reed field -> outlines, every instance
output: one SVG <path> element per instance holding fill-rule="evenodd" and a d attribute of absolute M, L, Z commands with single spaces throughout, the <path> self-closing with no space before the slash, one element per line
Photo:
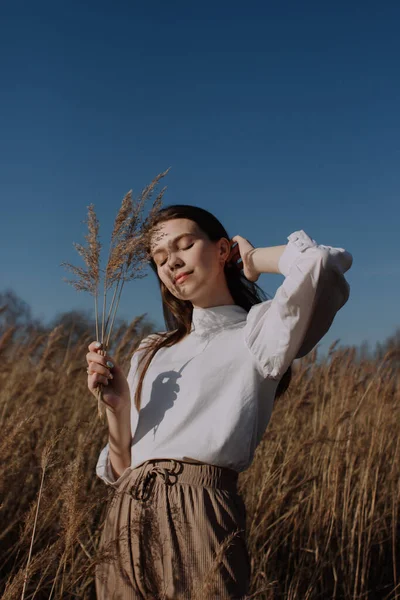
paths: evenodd
<path fill-rule="evenodd" d="M 356 348 L 339 348 L 334 343 L 326 359 L 318 360 L 317 349 L 293 365 L 293 377 L 288 391 L 276 401 L 272 417 L 251 467 L 239 476 L 239 488 L 247 508 L 247 538 L 252 561 L 251 599 L 369 599 L 396 600 L 400 598 L 400 462 L 399 437 L 400 407 L 398 350 L 394 349 L 373 358 L 359 357 Z M 87 344 L 95 338 L 90 333 L 74 337 L 62 324 L 51 331 L 23 330 L 15 326 L 4 329 L 0 343 L 1 496 L 0 505 L 1 535 L 0 588 L 2 600 L 31 599 L 94 599 L 94 567 L 104 557 L 97 548 L 106 507 L 113 491 L 94 475 L 98 454 L 107 441 L 107 425 L 97 416 L 97 402 L 87 389 L 86 358 Z M 116 330 L 109 354 L 127 371 L 132 353 L 147 332 L 139 316 L 124 331 Z M 213 599 L 209 578 L 191 597 Z"/>

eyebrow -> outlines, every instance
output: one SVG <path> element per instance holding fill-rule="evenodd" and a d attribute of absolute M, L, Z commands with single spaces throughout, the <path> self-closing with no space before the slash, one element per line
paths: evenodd
<path fill-rule="evenodd" d="M 169 242 L 168 246 L 170 247 L 175 243 L 177 242 L 182 238 L 186 236 L 195 236 L 195 234 L 193 233 L 187 232 L 179 235 Z M 163 248 L 159 248 L 153 252 L 153 256 L 163 251 Z"/>

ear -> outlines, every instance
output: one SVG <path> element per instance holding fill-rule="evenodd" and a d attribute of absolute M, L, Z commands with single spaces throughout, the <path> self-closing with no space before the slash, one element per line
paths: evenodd
<path fill-rule="evenodd" d="M 230 241 L 225 238 L 221 238 L 219 241 L 219 256 L 225 260 L 229 257 L 230 253 L 231 247 Z"/>

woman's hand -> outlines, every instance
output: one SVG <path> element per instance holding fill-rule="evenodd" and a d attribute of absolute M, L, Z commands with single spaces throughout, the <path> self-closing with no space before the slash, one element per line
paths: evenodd
<path fill-rule="evenodd" d="M 88 367 L 88 388 L 93 395 L 97 398 L 96 388 L 103 383 L 103 401 L 114 411 L 118 410 L 130 404 L 130 392 L 127 380 L 121 369 L 109 355 L 103 356 L 98 352 L 102 350 L 102 345 L 97 342 L 92 342 L 88 347 L 89 351 L 86 356 Z"/>
<path fill-rule="evenodd" d="M 258 280 L 260 273 L 255 268 L 253 262 L 252 257 L 256 249 L 252 245 L 249 241 L 241 236 L 238 235 L 232 238 L 231 243 L 238 243 L 233 247 L 231 247 L 231 252 L 226 263 L 232 263 L 238 268 L 243 270 L 244 275 L 249 281 L 254 282 Z M 236 263 L 240 258 L 242 263 Z"/>

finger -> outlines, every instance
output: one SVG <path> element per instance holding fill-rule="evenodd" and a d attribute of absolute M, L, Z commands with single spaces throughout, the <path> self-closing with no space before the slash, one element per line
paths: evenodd
<path fill-rule="evenodd" d="M 89 388 L 95 388 L 99 386 L 101 384 L 105 386 L 107 386 L 109 383 L 108 379 L 105 377 L 96 373 L 93 374 L 88 376 Z"/>
<path fill-rule="evenodd" d="M 102 365 L 93 362 L 89 362 L 88 371 L 88 375 L 90 375 L 96 373 L 101 375 L 109 379 L 114 379 L 113 375 L 110 370 Z"/>
<path fill-rule="evenodd" d="M 94 341 L 89 344 L 88 349 L 91 352 L 100 350 L 103 346 L 101 342 L 97 341 Z"/>
<path fill-rule="evenodd" d="M 231 253 L 232 252 L 237 251 L 239 250 L 239 246 L 238 242 L 233 242 L 232 240 L 230 248 Z"/>
<path fill-rule="evenodd" d="M 229 260 L 230 260 L 230 262 L 236 265 L 238 264 L 238 260 L 242 259 L 241 258 L 241 256 L 239 252 L 235 252 L 231 257 Z"/>
<path fill-rule="evenodd" d="M 101 355 L 96 352 L 90 352 L 86 354 L 86 359 L 89 364 L 90 361 L 104 366 L 110 369 L 113 369 L 115 365 L 113 358 L 109 356 L 108 355 L 104 356 Z"/>
<path fill-rule="evenodd" d="M 242 236 L 238 235 L 231 239 L 238 242 L 238 244 L 240 243 L 244 251 L 250 248 L 254 248 L 253 244 L 246 238 L 245 238 Z"/>

